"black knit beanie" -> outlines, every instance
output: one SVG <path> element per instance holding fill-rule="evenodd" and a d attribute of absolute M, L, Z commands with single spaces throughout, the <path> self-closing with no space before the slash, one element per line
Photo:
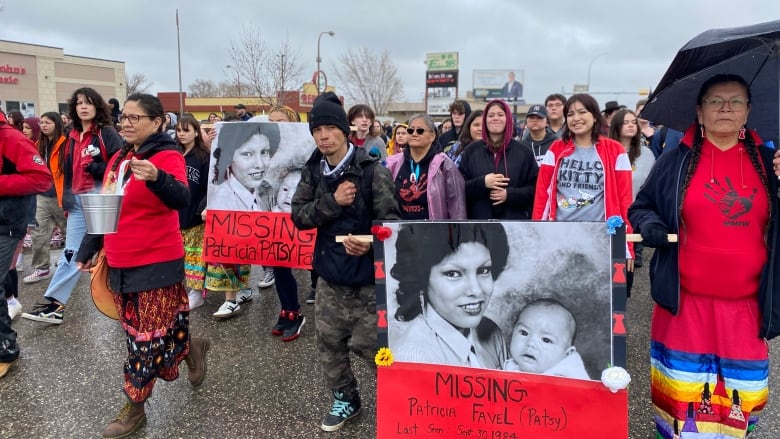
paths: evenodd
<path fill-rule="evenodd" d="M 309 114 L 309 126 L 311 133 L 317 127 L 324 125 L 332 125 L 338 127 L 344 132 L 345 136 L 349 136 L 350 132 L 350 128 L 345 111 L 338 96 L 332 92 L 326 92 L 316 98 Z"/>

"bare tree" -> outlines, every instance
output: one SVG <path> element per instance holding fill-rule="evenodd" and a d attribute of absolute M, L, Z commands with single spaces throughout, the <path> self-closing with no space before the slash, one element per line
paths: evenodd
<path fill-rule="evenodd" d="M 198 79 L 188 86 L 188 92 L 190 97 L 213 97 L 217 95 L 218 87 L 213 80 L 209 80 Z"/>
<path fill-rule="evenodd" d="M 384 50 L 381 54 L 375 53 L 366 48 L 350 50 L 339 58 L 339 66 L 334 70 L 347 99 L 353 102 L 363 103 L 371 106 L 378 115 L 386 115 L 390 104 L 402 98 L 403 92 L 402 83 L 398 76 L 398 67 L 391 61 L 389 50 Z"/>
<path fill-rule="evenodd" d="M 277 93 L 289 89 L 293 86 L 296 90 L 301 82 L 301 76 L 302 68 L 297 59 L 297 54 L 290 46 L 288 38 L 284 40 L 278 50 L 269 50 L 261 38 L 260 33 L 253 25 L 247 25 L 239 34 L 237 40 L 232 40 L 229 52 L 231 64 L 229 68 L 233 70 L 236 76 L 236 86 L 242 95 L 248 95 L 270 105 L 276 102 Z"/>
<path fill-rule="evenodd" d="M 125 76 L 127 88 L 127 92 L 128 96 L 134 93 L 147 93 L 154 83 L 142 73 L 134 73 L 129 76 Z"/>
<path fill-rule="evenodd" d="M 290 47 L 289 40 L 290 39 L 286 38 L 272 56 L 268 58 L 266 66 L 267 77 L 271 80 L 271 89 L 278 92 L 299 88 L 302 82 L 302 75 L 303 67 L 298 61 L 298 53 Z M 280 93 L 277 105 L 289 105 L 289 102 L 285 102 L 284 95 Z"/>
<path fill-rule="evenodd" d="M 231 40 L 229 52 L 232 64 L 228 67 L 235 71 L 240 96 L 242 94 L 262 98 L 269 96 L 267 84 L 267 79 L 264 74 L 264 67 L 267 62 L 268 55 L 267 50 L 258 30 L 251 24 L 244 27 L 238 36 L 238 40 Z"/>

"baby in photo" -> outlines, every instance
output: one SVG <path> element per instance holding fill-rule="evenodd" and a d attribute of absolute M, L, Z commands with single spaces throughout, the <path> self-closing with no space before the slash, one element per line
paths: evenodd
<path fill-rule="evenodd" d="M 541 299 L 529 303 L 520 311 L 513 329 L 510 350 L 510 358 L 504 363 L 504 370 L 534 373 L 590 380 L 581 357 L 574 346 L 576 334 L 576 322 L 572 313 L 558 301 L 551 299 Z"/>
<path fill-rule="evenodd" d="M 301 178 L 301 170 L 293 170 L 286 175 L 282 181 L 276 196 L 276 200 L 271 210 L 274 212 L 284 212 L 291 213 L 291 202 Z"/>

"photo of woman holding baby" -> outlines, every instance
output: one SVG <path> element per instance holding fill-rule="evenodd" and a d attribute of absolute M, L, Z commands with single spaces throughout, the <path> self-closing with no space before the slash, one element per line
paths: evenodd
<path fill-rule="evenodd" d="M 394 319 L 408 325 L 402 333 L 390 334 L 390 346 L 397 361 L 419 362 L 496 369 L 501 369 L 507 359 L 506 344 L 498 326 L 484 314 L 492 297 L 494 282 L 506 267 L 509 253 L 508 239 L 503 226 L 497 223 L 412 223 L 401 226 L 396 243 L 396 253 L 405 257 L 396 261 L 391 270 L 391 276 L 399 281 L 395 297 L 398 304 Z"/>

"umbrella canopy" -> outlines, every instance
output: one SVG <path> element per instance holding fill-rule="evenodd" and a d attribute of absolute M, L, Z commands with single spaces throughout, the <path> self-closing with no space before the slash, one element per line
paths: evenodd
<path fill-rule="evenodd" d="M 642 117 L 659 124 L 683 131 L 696 120 L 695 108 L 697 95 L 702 83 L 714 75 L 724 73 L 737 74 L 744 78 L 750 86 L 752 96 L 751 109 L 748 121 L 748 128 L 756 130 L 764 140 L 771 140 L 778 144 L 780 121 L 780 20 L 736 28 L 709 30 L 695 37 L 681 48 L 651 96 L 647 105 L 642 111 Z"/>

